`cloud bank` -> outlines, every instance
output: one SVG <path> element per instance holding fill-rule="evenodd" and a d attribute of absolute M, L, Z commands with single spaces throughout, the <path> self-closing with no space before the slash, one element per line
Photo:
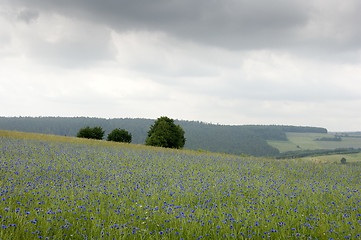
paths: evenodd
<path fill-rule="evenodd" d="M 0 0 L 0 68 L 0 100 L 6 103 L 1 114 L 7 116 L 30 115 L 120 117 L 145 117 L 154 118 L 164 115 L 179 119 L 196 120 L 225 124 L 285 124 L 322 126 L 334 131 L 359 130 L 360 115 L 357 111 L 361 103 L 361 31 L 359 27 L 361 4 L 357 0 L 337 1 L 298 1 L 274 0 L 270 1 L 228 0 L 169 1 L 161 0 L 150 1 L 80 0 L 49 1 L 43 0 Z"/>

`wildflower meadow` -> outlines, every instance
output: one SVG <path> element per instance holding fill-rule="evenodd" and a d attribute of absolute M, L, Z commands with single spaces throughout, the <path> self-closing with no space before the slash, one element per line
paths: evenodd
<path fill-rule="evenodd" d="M 295 159 L 289 160 L 259 159 L 220 154 L 182 150 L 173 150 L 128 144 L 105 143 L 101 141 L 74 142 L 26 139 L 4 136 L 0 138 L 0 240 L 17 239 L 361 239 L 361 167 L 356 165 L 319 164 Z"/>

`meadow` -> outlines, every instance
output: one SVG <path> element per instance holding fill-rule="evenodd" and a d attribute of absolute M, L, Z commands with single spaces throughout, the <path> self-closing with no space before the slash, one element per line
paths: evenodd
<path fill-rule="evenodd" d="M 294 159 L 290 160 L 275 160 L 182 150 L 173 150 L 129 144 L 42 135 L 0 131 L 0 240 L 15 239 L 361 239 L 361 166 L 322 164 Z"/>
<path fill-rule="evenodd" d="M 287 132 L 286 134 L 288 141 L 279 141 L 271 140 L 267 141 L 270 145 L 276 148 L 281 152 L 294 151 L 303 150 L 310 149 L 308 150 L 323 149 L 350 148 L 361 148 L 361 135 L 352 135 L 345 137 L 346 136 L 341 137 L 342 141 L 315 141 L 315 139 L 320 138 L 332 138 L 337 135 L 330 133 L 299 133 Z"/>

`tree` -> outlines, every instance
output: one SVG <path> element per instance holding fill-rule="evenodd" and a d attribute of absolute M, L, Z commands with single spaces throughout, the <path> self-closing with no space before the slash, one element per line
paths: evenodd
<path fill-rule="evenodd" d="M 146 145 L 157 146 L 161 147 L 174 148 L 182 148 L 185 143 L 184 130 L 180 126 L 175 124 L 173 119 L 166 117 L 159 117 L 155 122 L 150 128 L 146 141 Z"/>
<path fill-rule="evenodd" d="M 340 161 L 341 161 L 341 164 L 346 164 L 346 158 L 343 157 Z"/>
<path fill-rule="evenodd" d="M 109 141 L 121 142 L 125 142 L 130 143 L 132 139 L 132 135 L 127 131 L 126 130 L 117 128 L 118 129 L 114 129 L 111 133 L 108 134 L 107 139 Z"/>
<path fill-rule="evenodd" d="M 95 127 L 92 129 L 93 133 L 93 138 L 96 139 L 100 140 L 104 138 L 103 137 L 105 132 L 101 127 Z"/>
<path fill-rule="evenodd" d="M 105 131 L 100 127 L 99 126 L 91 128 L 88 125 L 87 127 L 80 129 L 78 133 L 77 132 L 77 137 L 84 138 L 92 139 L 96 139 L 100 140 L 103 139 L 103 138 Z"/>
<path fill-rule="evenodd" d="M 77 132 L 77 137 L 82 138 L 92 138 L 92 130 L 88 125 L 87 127 L 80 129 L 78 133 Z"/>

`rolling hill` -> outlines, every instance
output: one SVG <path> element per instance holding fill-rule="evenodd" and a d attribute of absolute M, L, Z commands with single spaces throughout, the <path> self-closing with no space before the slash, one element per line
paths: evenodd
<path fill-rule="evenodd" d="M 184 129 L 186 140 L 185 149 L 201 150 L 234 154 L 240 155 L 243 154 L 257 156 L 277 157 L 282 151 L 281 144 L 274 144 L 277 143 L 289 144 L 289 133 L 298 133 L 327 134 L 327 129 L 323 128 L 315 127 L 283 126 L 271 125 L 242 125 L 238 126 L 218 125 L 195 121 L 188 121 L 176 120 L 175 123 L 180 125 Z M 124 128 L 132 134 L 132 143 L 139 144 L 144 144 L 149 129 L 155 120 L 149 119 L 137 119 L 125 118 L 109 119 L 99 118 L 77 117 L 68 118 L 66 117 L 0 117 L 0 129 L 18 131 L 51 134 L 63 136 L 75 136 L 80 129 L 86 126 L 100 126 L 106 131 L 105 136 L 111 131 L 116 128 Z"/>

